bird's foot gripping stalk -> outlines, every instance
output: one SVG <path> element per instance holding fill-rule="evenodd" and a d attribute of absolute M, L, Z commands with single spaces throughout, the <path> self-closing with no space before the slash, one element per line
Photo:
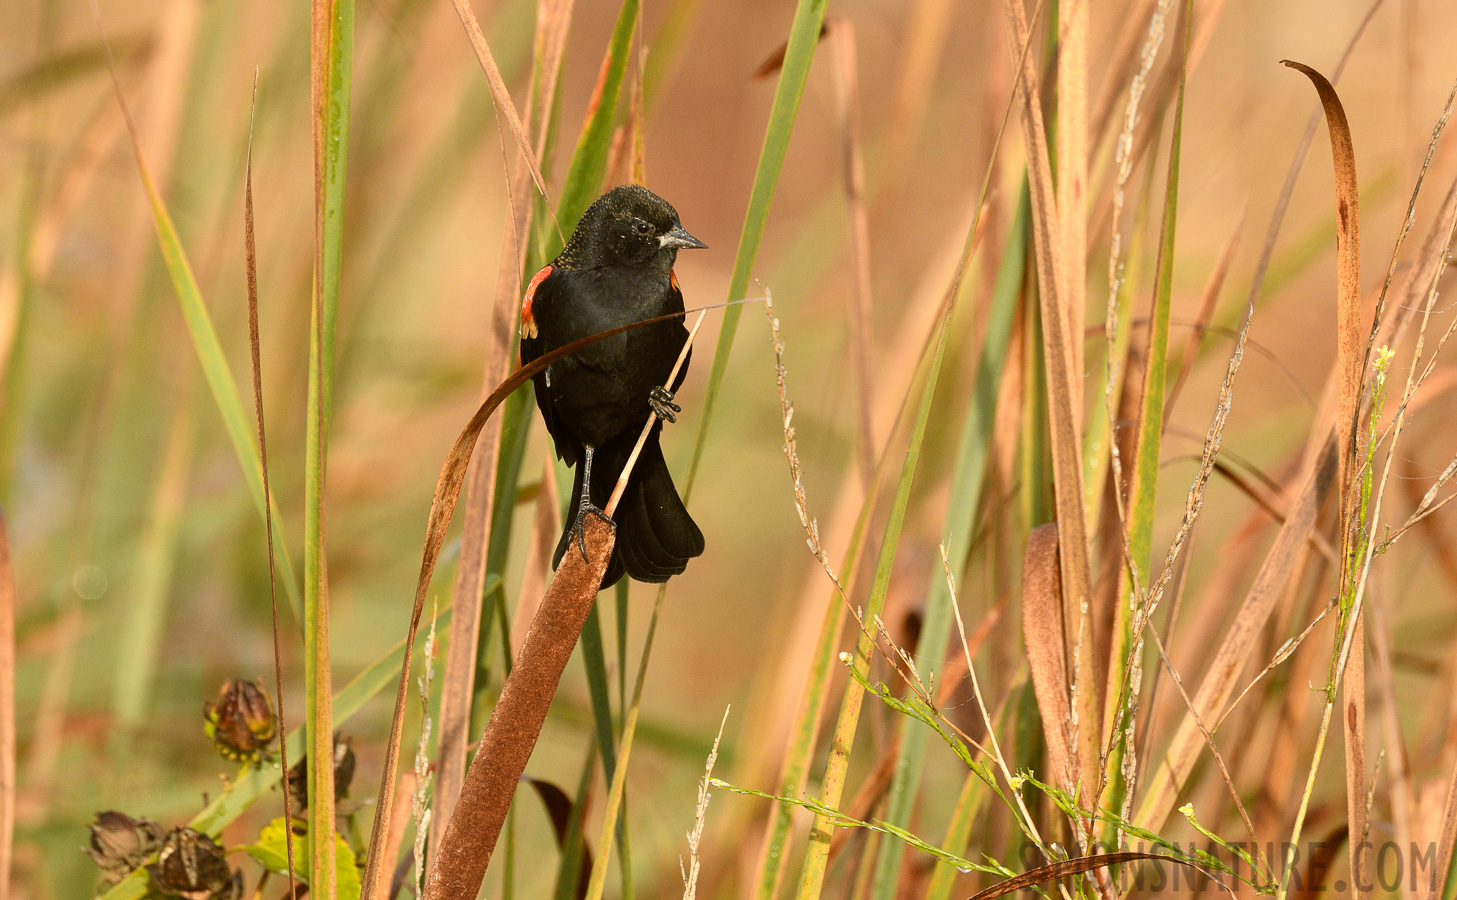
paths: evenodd
<path fill-rule="evenodd" d="M 585 542 L 585 519 L 588 514 L 597 516 L 615 532 L 615 523 L 606 513 L 592 503 L 590 493 L 592 462 L 595 448 L 587 444 L 584 449 L 582 489 L 573 526 L 580 552 L 584 561 L 589 559 Z"/>
<path fill-rule="evenodd" d="M 672 423 L 676 423 L 676 414 L 682 411 L 682 407 L 673 401 L 674 394 L 664 386 L 653 387 L 649 397 L 649 403 L 654 413 L 659 419 Z"/>

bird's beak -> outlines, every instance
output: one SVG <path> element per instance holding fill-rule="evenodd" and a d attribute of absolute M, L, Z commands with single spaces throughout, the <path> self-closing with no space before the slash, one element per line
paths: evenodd
<path fill-rule="evenodd" d="M 679 225 L 659 237 L 660 249 L 706 249 L 707 245 L 687 232 Z"/>

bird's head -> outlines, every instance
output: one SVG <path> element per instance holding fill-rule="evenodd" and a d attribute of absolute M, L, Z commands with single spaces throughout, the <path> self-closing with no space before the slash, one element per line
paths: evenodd
<path fill-rule="evenodd" d="M 592 268 L 608 265 L 621 265 L 648 268 L 666 272 L 672 267 L 679 249 L 706 248 L 705 244 L 683 229 L 676 211 L 669 203 L 641 186 L 630 184 L 614 188 L 596 200 L 584 214 L 562 254 L 561 263 L 570 268 Z"/>

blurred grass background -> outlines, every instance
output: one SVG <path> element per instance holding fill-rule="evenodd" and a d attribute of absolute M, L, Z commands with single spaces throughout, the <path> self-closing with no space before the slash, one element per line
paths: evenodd
<path fill-rule="evenodd" d="M 263 528 L 200 373 L 162 262 L 88 5 L 39 0 L 0 9 L 0 347 L 5 352 L 0 417 L 0 496 L 8 519 L 19 591 L 17 896 L 84 897 L 97 880 L 80 847 L 92 813 L 105 807 L 180 822 L 223 788 L 199 713 L 222 679 L 272 673 Z M 449 4 L 379 0 L 359 6 L 328 500 L 333 664 L 339 685 L 400 640 L 434 481 L 449 444 L 478 401 L 484 338 L 508 214 L 502 150 L 485 82 Z M 253 70 L 260 70 L 254 172 L 271 475 L 287 535 L 302 534 L 303 424 L 312 251 L 307 12 L 298 3 L 101 2 L 122 85 L 237 379 L 248 376 L 241 194 Z M 767 725 L 797 704 L 802 685 L 782 680 L 780 665 L 814 638 L 798 604 L 815 577 L 785 475 L 771 345 L 755 309 L 744 317 L 692 502 L 710 547 L 668 591 L 628 786 L 638 896 L 675 896 L 696 782 L 725 706 L 732 703 L 719 773 L 732 780 L 772 776 L 781 735 Z M 916 298 L 946 289 L 1011 87 L 1012 64 L 1000 3 L 842 0 L 830 14 L 854 22 L 868 186 L 874 376 L 898 392 L 915 361 L 903 355 Z M 1188 85 L 1172 319 L 1177 347 L 1230 232 L 1246 220 L 1219 309 L 1237 310 L 1312 100 L 1309 84 L 1276 65 L 1288 56 L 1330 71 L 1366 6 L 1314 0 L 1229 0 Z M 647 183 L 712 250 L 682 255 L 677 273 L 690 307 L 723 300 L 774 85 L 753 73 L 785 40 L 793 3 L 662 0 L 644 5 Z M 783 329 L 810 509 L 825 520 L 859 461 L 849 307 L 854 281 L 832 60 L 823 52 L 812 69 L 756 267 L 756 281 L 772 290 Z M 1302 445 L 1335 350 L 1330 282 L 1334 208 L 1322 135 L 1298 184 L 1255 324 L 1224 449 L 1279 477 Z M 1339 86 L 1355 134 L 1369 290 L 1377 286 L 1452 72 L 1457 10 L 1441 2 L 1390 0 L 1376 13 Z M 1394 547 L 1381 583 L 1399 705 L 1422 803 L 1452 764 L 1453 587 L 1446 513 L 1432 534 Z M 981 319 L 1022 176 L 1019 140 L 1008 140 L 997 168 L 982 245 L 968 275 L 884 617 L 894 631 L 919 607 L 937 556 L 961 413 L 971 389 Z M 1167 428 L 1156 548 L 1172 533 L 1223 369 L 1229 338 L 1214 333 Z M 561 173 L 591 96 L 617 5 L 577 3 L 566 51 L 555 172 Z M 572 790 L 592 731 L 585 678 L 573 664 L 529 771 Z M 741 896 L 753 865 L 758 801 L 720 796 L 711 811 L 705 851 L 717 896 Z M 525 96 L 536 2 L 507 0 L 476 6 L 509 87 Z M 1245 494 L 1216 478 L 1189 565 L 1189 584 L 1205 585 L 1253 508 Z M 1448 398 L 1422 408 L 1397 469 L 1424 489 L 1454 451 Z M 524 807 L 517 816 L 516 891 L 529 898 L 549 892 L 557 862 L 543 815 Z M 664 440 L 674 473 L 686 472 L 718 319 L 711 315 L 681 401 L 686 415 Z M 970 628 L 1014 584 L 1019 548 L 966 574 L 960 600 Z M 373 794 L 389 712 L 382 697 L 346 726 L 361 761 L 354 796 Z M 990 702 L 1017 684 L 1021 637 L 1005 612 L 979 662 Z M 1139 3 L 1104 3 L 1092 6 L 1091 95 L 1108 88 L 1103 62 Z M 1189 603 L 1172 650 L 1175 664 L 1198 670 L 1225 611 Z M 302 656 L 296 622 L 281 603 L 291 720 L 301 721 Z M 1089 327 L 1101 326 L 1107 229 L 1091 228 Z M 528 489 L 519 504 L 506 595 L 514 599 L 534 506 Z M 964 770 L 934 753 L 921 796 L 950 799 Z M 1340 820 L 1342 781 L 1332 766 L 1317 796 L 1328 798 L 1317 832 Z M 537 484 L 548 451 L 534 420 L 521 484 Z M 652 592 L 634 584 L 629 660 L 635 660 Z M 1130 268 L 1144 304 L 1158 235 L 1154 228 Z M 940 835 L 950 803 L 924 802 L 917 832 Z M 884 741 L 893 714 L 868 706 L 861 740 Z M 273 812 L 256 811 L 228 830 L 228 844 L 244 843 Z M 1433 180 L 1451 180 L 1451 142 L 1439 146 Z M 894 406 L 877 410 L 875 438 L 885 440 Z M 1230 610 L 1248 584 L 1245 572 L 1228 587 Z M 1438 201 L 1427 195 L 1417 208 L 1424 229 Z M 445 568 L 432 589 L 449 598 Z"/>

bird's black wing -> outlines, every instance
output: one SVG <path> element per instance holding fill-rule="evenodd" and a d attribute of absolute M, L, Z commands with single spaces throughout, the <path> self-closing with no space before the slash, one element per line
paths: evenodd
<path fill-rule="evenodd" d="M 527 364 L 553 349 L 541 334 L 537 326 L 536 313 L 545 304 L 550 304 L 556 287 L 561 281 L 560 277 L 552 278 L 555 268 L 549 263 L 535 274 L 524 293 L 520 317 L 519 361 L 521 365 Z M 533 376 L 535 398 L 548 433 L 553 437 L 558 455 L 572 465 L 576 462 L 575 447 L 560 436 L 554 414 L 549 377 L 545 371 Z"/>

